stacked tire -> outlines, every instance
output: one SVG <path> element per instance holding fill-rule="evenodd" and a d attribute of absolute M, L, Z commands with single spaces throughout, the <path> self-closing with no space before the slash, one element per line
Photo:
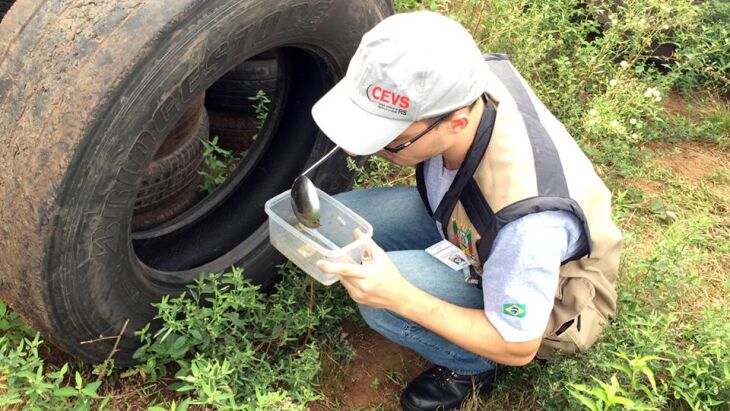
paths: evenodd
<path fill-rule="evenodd" d="M 233 151 L 239 155 L 245 153 L 252 145 L 257 132 L 257 114 L 255 108 L 256 99 L 259 93 L 271 100 L 276 92 L 278 65 L 275 53 L 264 53 L 246 61 L 227 73 L 207 90 L 205 105 L 208 110 L 211 128 L 210 132 L 211 138 L 218 137 L 219 147 Z"/>
<path fill-rule="evenodd" d="M 200 199 L 198 187 L 202 179 L 198 173 L 203 163 L 203 142 L 209 138 L 209 123 L 202 96 L 183 115 L 182 119 L 175 126 L 153 158 L 143 177 L 135 202 L 132 228 L 133 232 L 145 230 L 168 221 L 184 212 Z"/>

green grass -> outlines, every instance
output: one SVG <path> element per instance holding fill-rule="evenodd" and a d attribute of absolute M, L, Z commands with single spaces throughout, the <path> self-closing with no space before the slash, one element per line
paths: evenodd
<path fill-rule="evenodd" d="M 727 7 L 723 2 L 637 0 L 613 11 L 608 27 L 597 23 L 601 9 L 575 7 L 576 1 L 560 0 L 543 1 L 397 0 L 398 11 L 429 9 L 449 14 L 470 30 L 484 52 L 505 52 L 586 151 L 614 194 L 614 217 L 625 235 L 618 288 L 619 312 L 593 349 L 583 354 L 512 369 L 491 395 L 471 397 L 464 410 L 499 409 L 727 409 L 730 405 L 730 219 L 730 171 L 727 164 L 730 136 Z M 346 366 L 358 354 L 342 336 L 342 321 L 358 321 L 355 307 L 340 286 L 311 288 L 306 276 L 288 265 L 282 268 L 283 282 L 270 298 L 256 291 L 237 271 L 207 275 L 190 291 L 194 299 L 167 298 L 158 304 L 162 329 L 158 333 L 142 332 L 141 365 L 125 370 L 89 366 L 79 362 L 49 361 L 54 353 L 0 301 L 0 409 L 18 401 L 29 408 L 75 409 L 120 408 L 184 409 L 193 404 L 215 408 L 304 409 L 315 400 L 324 408 L 339 409 L 345 406 L 335 394 L 345 387 Z M 398 167 L 373 157 L 361 167 L 351 162 L 358 188 L 414 183 L 413 169 Z M 389 384 L 404 386 L 413 365 L 405 365 L 368 384 L 379 393 Z M 673 60 L 656 62 L 646 50 L 654 42 L 672 42 L 678 46 Z M 695 158 L 687 172 L 676 171 L 688 149 L 713 152 L 716 166 Z"/>

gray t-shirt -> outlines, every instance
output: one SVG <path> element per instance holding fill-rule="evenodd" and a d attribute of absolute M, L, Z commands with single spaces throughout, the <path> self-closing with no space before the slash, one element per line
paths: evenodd
<path fill-rule="evenodd" d="M 485 266 L 482 281 L 485 315 L 506 342 L 524 342 L 540 337 L 544 332 L 552 309 L 559 276 L 560 264 L 579 250 L 585 242 L 580 223 L 576 216 L 566 211 L 545 211 L 531 214 L 509 223 L 502 228 L 495 239 L 488 262 Z M 435 211 L 453 181 L 457 170 L 443 172 L 441 155 L 427 161 L 424 165 L 424 178 L 431 207 Z"/>

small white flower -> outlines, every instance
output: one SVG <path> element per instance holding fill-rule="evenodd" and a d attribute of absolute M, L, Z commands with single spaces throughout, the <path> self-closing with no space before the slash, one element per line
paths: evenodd
<path fill-rule="evenodd" d="M 631 125 L 635 125 L 637 122 L 638 121 L 634 118 L 630 118 L 629 122 Z"/>
<path fill-rule="evenodd" d="M 610 126 L 613 128 L 617 128 L 619 126 L 619 122 L 617 120 L 613 120 L 610 122 Z"/>
<path fill-rule="evenodd" d="M 634 141 L 638 141 L 639 139 L 639 135 L 637 133 L 633 133 L 630 135 L 630 139 Z"/>
<path fill-rule="evenodd" d="M 649 98 L 653 96 L 655 91 L 656 91 L 654 88 L 650 87 L 649 89 L 648 87 L 644 93 L 644 97 L 645 97 Z"/>
<path fill-rule="evenodd" d="M 646 24 L 646 20 L 643 18 L 639 20 L 638 23 L 639 26 L 642 27 Z"/>
<path fill-rule="evenodd" d="M 660 97 L 661 95 L 660 91 L 657 89 L 652 89 L 652 95 L 655 97 Z"/>
<path fill-rule="evenodd" d="M 655 99 L 656 102 L 660 102 L 662 99 L 662 97 L 660 96 L 656 96 Z"/>
<path fill-rule="evenodd" d="M 619 82 L 615 79 L 611 79 L 609 82 L 609 85 L 612 86 L 616 86 L 618 83 Z"/>
<path fill-rule="evenodd" d="M 589 115 L 593 116 L 597 115 L 597 110 L 595 109 L 590 109 L 589 111 Z"/>
<path fill-rule="evenodd" d="M 588 121 L 587 124 L 588 126 L 592 126 L 596 124 L 596 121 L 592 119 Z"/>
<path fill-rule="evenodd" d="M 669 25 L 668 24 L 664 24 L 662 27 L 663 30 L 667 30 L 669 29 Z"/>
<path fill-rule="evenodd" d="M 628 62 L 624 60 L 620 62 L 620 66 L 621 68 L 625 68 L 628 67 Z"/>

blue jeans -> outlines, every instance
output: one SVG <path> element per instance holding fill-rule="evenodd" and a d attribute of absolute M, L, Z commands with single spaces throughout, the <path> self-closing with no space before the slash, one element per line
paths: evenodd
<path fill-rule="evenodd" d="M 372 224 L 374 241 L 386 251 L 405 279 L 418 288 L 442 300 L 468 308 L 483 308 L 482 291 L 475 286 L 467 284 L 461 271 L 456 272 L 423 250 L 442 240 L 434 221 L 429 215 L 415 187 L 391 187 L 374 189 L 356 190 L 336 195 L 337 199 Z M 495 366 L 494 362 L 465 350 L 423 327 L 388 310 L 359 305 L 359 309 L 364 319 L 369 326 L 393 342 L 411 348 L 432 363 L 455 371 L 460 374 L 470 375 L 487 371 Z"/>

